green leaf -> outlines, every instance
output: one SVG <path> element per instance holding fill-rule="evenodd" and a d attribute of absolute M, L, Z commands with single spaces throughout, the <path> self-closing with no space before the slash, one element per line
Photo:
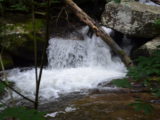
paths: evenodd
<path fill-rule="evenodd" d="M 138 100 L 133 103 L 128 105 L 135 107 L 133 108 L 137 111 L 141 111 L 145 113 L 146 114 L 152 113 L 153 111 L 154 110 L 152 105 L 139 100 Z"/>
<path fill-rule="evenodd" d="M 1 112 L 0 115 L 0 120 L 4 120 L 8 118 L 12 118 L 12 117 L 16 118 L 20 120 L 46 120 L 44 116 L 45 114 L 44 112 L 40 112 L 33 109 L 28 109 L 24 107 L 11 107 L 13 108 L 8 108 Z"/>
<path fill-rule="evenodd" d="M 132 87 L 130 82 L 126 79 L 116 79 L 118 80 L 113 80 L 112 83 L 118 87 L 129 88 L 131 88 Z"/>

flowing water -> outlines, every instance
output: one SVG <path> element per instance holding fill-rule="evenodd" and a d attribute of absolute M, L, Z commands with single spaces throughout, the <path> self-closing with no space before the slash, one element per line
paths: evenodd
<path fill-rule="evenodd" d="M 109 82 L 114 79 L 121 78 L 125 77 L 127 71 L 124 65 L 119 58 L 115 56 L 113 57 L 109 46 L 105 43 L 98 37 L 94 34 L 91 38 L 87 35 L 89 27 L 84 27 L 77 32 L 83 35 L 84 40 L 78 39 L 77 40 L 70 38 L 71 39 L 65 38 L 61 38 L 57 37 L 49 39 L 49 45 L 47 50 L 48 58 L 48 66 L 44 67 L 42 78 L 40 89 L 40 99 L 43 101 L 51 101 L 58 97 L 62 94 L 73 92 L 78 92 L 89 89 L 97 88 L 98 84 L 105 82 Z M 22 71 L 18 68 L 17 68 L 10 71 L 8 75 L 9 81 L 14 82 L 16 87 L 21 93 L 30 98 L 34 100 L 35 94 L 35 69 L 33 68 L 29 70 Z M 123 48 L 128 54 L 131 49 L 130 43 L 127 43 L 128 39 L 124 36 L 123 41 Z M 158 5 L 148 0 L 140 0 L 140 2 L 150 5 Z M 104 30 L 110 35 L 113 31 L 110 29 L 103 27 Z M 13 92 L 13 97 L 17 99 L 21 98 L 20 96 Z M 7 96 L 4 100 L 9 100 L 11 96 Z M 74 33 L 71 33 L 71 36 L 74 36 Z"/>
<path fill-rule="evenodd" d="M 126 69 L 124 65 L 118 57 L 114 57 L 111 55 L 111 51 L 107 44 L 103 42 L 100 38 L 95 35 L 94 34 L 91 38 L 87 36 L 88 27 L 84 27 L 78 31 L 84 36 L 84 40 L 76 40 L 61 38 L 50 38 L 49 44 L 47 52 L 48 56 L 48 65 L 43 71 L 42 79 L 40 89 L 40 99 L 44 101 L 51 101 L 59 97 L 60 94 L 64 94 L 72 92 L 77 92 L 82 91 L 88 89 L 96 88 L 99 83 L 105 82 L 109 82 L 114 79 L 123 78 L 126 74 Z M 9 81 L 15 82 L 16 89 L 20 90 L 24 95 L 30 98 L 34 99 L 35 95 L 35 72 L 34 68 L 30 70 L 21 71 L 19 68 L 11 70 L 8 76 Z M 113 30 L 103 27 L 106 32 L 110 34 Z M 16 93 L 12 93 L 14 98 L 21 98 Z M 9 97 L 5 98 L 8 99 Z"/>

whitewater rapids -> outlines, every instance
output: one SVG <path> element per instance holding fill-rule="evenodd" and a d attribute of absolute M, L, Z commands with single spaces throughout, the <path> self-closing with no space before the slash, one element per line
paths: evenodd
<path fill-rule="evenodd" d="M 76 40 L 61 38 L 50 38 L 49 44 L 47 52 L 48 56 L 48 65 L 43 71 L 41 84 L 40 89 L 40 99 L 50 101 L 58 98 L 60 94 L 64 94 L 72 92 L 78 92 L 84 89 L 89 89 L 96 88 L 99 83 L 104 82 L 110 82 L 111 80 L 125 77 L 127 71 L 124 65 L 118 57 L 114 57 L 111 55 L 111 51 L 109 47 L 100 38 L 95 35 L 94 34 L 91 38 L 87 36 L 88 27 L 84 27 L 78 31 L 84 36 L 84 40 Z M 34 99 L 35 95 L 35 72 L 34 68 L 22 72 L 18 68 L 11 70 L 8 75 L 8 80 L 15 83 L 15 87 L 23 94 L 29 98 Z M 111 34 L 112 30 L 107 28 L 103 27 L 105 31 L 109 34 Z M 13 97 L 17 99 L 21 97 L 17 95 L 17 94 L 13 92 Z"/>

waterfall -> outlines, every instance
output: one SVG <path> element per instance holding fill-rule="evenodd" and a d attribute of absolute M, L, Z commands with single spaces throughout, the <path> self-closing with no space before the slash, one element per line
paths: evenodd
<path fill-rule="evenodd" d="M 78 92 L 85 89 L 89 89 L 96 88 L 99 83 L 104 82 L 109 82 L 113 79 L 122 78 L 126 75 L 126 69 L 124 65 L 118 57 L 112 57 L 110 48 L 107 44 L 103 42 L 100 38 L 95 35 L 94 34 L 91 38 L 87 36 L 88 27 L 84 27 L 78 31 L 84 36 L 84 40 L 75 40 L 56 37 L 50 39 L 49 44 L 47 51 L 48 57 L 48 65 L 43 71 L 42 79 L 40 89 L 40 99 L 50 101 L 48 100 L 53 100 L 61 95 L 59 94 L 64 94 L 72 92 Z M 22 71 L 18 68 L 12 70 L 8 75 L 8 80 L 14 82 L 17 90 L 19 90 L 26 96 L 33 99 L 35 95 L 35 71 L 33 67 L 31 70 Z M 107 28 L 102 28 L 109 34 L 111 34 L 112 30 Z M 17 94 L 13 93 L 13 97 L 20 98 Z"/>
<path fill-rule="evenodd" d="M 90 39 L 87 35 L 88 29 L 89 29 L 88 27 L 84 27 L 79 31 L 83 34 L 84 40 L 77 40 L 58 38 L 53 38 L 49 41 L 48 54 L 48 59 L 49 63 L 48 67 L 52 69 L 57 68 L 69 68 L 86 67 L 90 67 L 99 66 L 108 67 L 114 65 L 113 61 L 112 60 L 110 50 L 108 46 L 98 37 L 95 36 L 97 35 L 93 35 Z M 109 34 L 112 32 L 110 29 L 107 29 L 103 27 Z"/>

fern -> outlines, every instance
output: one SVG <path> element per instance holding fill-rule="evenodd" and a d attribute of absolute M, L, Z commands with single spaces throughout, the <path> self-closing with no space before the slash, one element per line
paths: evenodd
<path fill-rule="evenodd" d="M 144 112 L 146 114 L 152 113 L 154 109 L 152 105 L 147 103 L 140 100 L 135 101 L 134 103 L 130 104 L 129 105 L 133 107 L 134 107 L 135 110 L 139 112 L 140 111 Z"/>
<path fill-rule="evenodd" d="M 160 76 L 160 50 L 158 50 L 154 52 L 152 56 L 148 57 L 140 57 L 136 60 L 138 63 L 138 65 L 136 67 L 130 68 L 128 73 L 127 76 L 132 78 L 136 80 L 142 79 L 150 76 Z"/>
<path fill-rule="evenodd" d="M 160 97 L 160 50 L 156 50 L 153 54 L 152 56 L 148 57 L 140 57 L 135 61 L 138 63 L 137 66 L 135 66 L 131 68 L 128 69 L 127 77 L 125 79 L 117 80 L 113 81 L 112 83 L 119 87 L 127 88 L 131 88 L 132 86 L 132 85 L 128 80 L 129 77 L 132 81 L 133 82 L 139 82 L 141 83 L 150 90 L 151 90 L 151 93 L 157 97 Z M 150 113 L 154 110 L 153 109 L 152 105 L 144 102 L 140 100 L 139 100 L 129 105 L 132 106 L 137 111 L 142 111 L 146 114 Z"/>

